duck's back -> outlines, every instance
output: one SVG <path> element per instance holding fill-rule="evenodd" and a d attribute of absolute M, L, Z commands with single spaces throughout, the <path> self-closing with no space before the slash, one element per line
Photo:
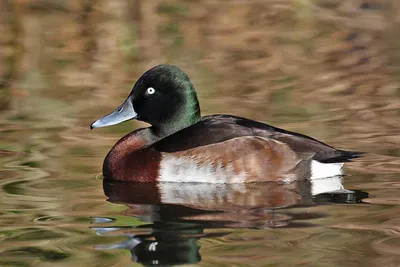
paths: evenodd
<path fill-rule="evenodd" d="M 168 152 L 174 152 L 183 151 L 226 141 L 235 138 L 247 136 L 258 137 L 275 140 L 287 144 L 295 153 L 302 154 L 313 154 L 312 159 L 322 163 L 338 163 L 347 162 L 362 155 L 360 152 L 346 151 L 337 149 L 315 139 L 305 135 L 288 131 L 262 123 L 244 118 L 228 115 L 212 115 L 203 117 L 201 121 L 167 137 L 155 144 L 155 148 L 159 151 Z"/>

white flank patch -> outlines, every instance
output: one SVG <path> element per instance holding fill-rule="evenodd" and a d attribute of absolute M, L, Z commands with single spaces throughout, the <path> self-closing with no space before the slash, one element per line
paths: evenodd
<path fill-rule="evenodd" d="M 344 163 L 321 163 L 317 161 L 313 160 L 312 159 L 311 166 L 311 180 L 316 179 L 326 178 L 329 177 L 341 175 L 343 174 L 343 167 Z"/>
<path fill-rule="evenodd" d="M 244 171 L 236 175 L 232 165 L 229 165 L 222 167 L 221 163 L 211 164 L 207 162 L 201 165 L 195 158 L 189 157 L 184 157 L 178 158 L 167 153 L 162 153 L 161 165 L 159 175 L 159 182 L 187 182 L 210 183 L 241 183 L 245 182 L 246 174 Z"/>

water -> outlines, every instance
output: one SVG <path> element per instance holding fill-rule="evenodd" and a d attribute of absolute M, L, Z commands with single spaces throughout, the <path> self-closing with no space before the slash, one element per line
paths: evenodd
<path fill-rule="evenodd" d="M 400 126 L 399 72 L 398 8 L 395 1 L 346 1 L 346 5 L 335 1 L 284 1 L 277 3 L 240 2 L 223 5 L 216 2 L 116 1 L 101 2 L 30 1 L 0 2 L 0 24 L 3 33 L 0 40 L 0 266 L 124 266 L 190 264 L 203 266 L 400 266 L 399 134 Z M 112 110 L 125 98 L 135 79 L 149 66 L 166 61 L 178 65 L 188 72 L 197 89 L 203 114 L 228 113 L 264 121 L 280 127 L 310 135 L 337 147 L 369 152 L 366 157 L 345 165 L 344 188 L 351 190 L 336 194 L 312 195 L 314 185 L 308 183 L 248 185 L 134 185 L 103 183 L 101 176 L 102 161 L 109 148 L 125 133 L 145 124 L 128 122 L 114 127 L 90 131 L 89 126 L 92 121 Z"/>

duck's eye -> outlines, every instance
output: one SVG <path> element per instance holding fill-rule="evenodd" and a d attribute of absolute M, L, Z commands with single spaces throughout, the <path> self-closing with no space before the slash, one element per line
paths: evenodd
<path fill-rule="evenodd" d="M 152 87 L 147 88 L 147 92 L 146 90 L 147 94 L 151 95 L 155 93 L 155 89 Z"/>

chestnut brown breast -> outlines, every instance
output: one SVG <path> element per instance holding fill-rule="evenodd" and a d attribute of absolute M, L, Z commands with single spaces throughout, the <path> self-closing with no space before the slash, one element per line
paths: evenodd
<path fill-rule="evenodd" d="M 145 182 L 155 182 L 158 176 L 161 154 L 150 147 L 146 147 L 146 141 L 139 136 L 132 134 L 120 140 L 111 150 L 106 157 L 103 166 L 103 172 L 105 179 L 110 180 Z"/>

